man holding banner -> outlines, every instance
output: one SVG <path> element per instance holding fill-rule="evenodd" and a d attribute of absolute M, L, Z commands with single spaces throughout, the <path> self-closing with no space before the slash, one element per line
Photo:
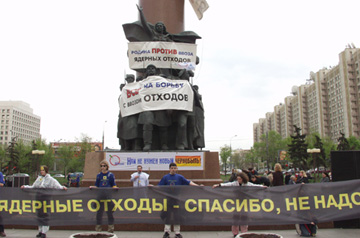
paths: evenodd
<path fill-rule="evenodd" d="M 189 180 L 188 180 L 183 176 L 179 174 L 177 174 L 177 167 L 176 163 L 170 163 L 169 167 L 170 173 L 164 176 L 163 177 L 160 181 L 158 185 L 161 186 L 167 185 L 170 186 L 184 185 L 199 186 L 199 185 Z M 171 213 L 173 213 L 175 221 L 179 219 L 176 217 L 180 215 L 175 212 L 179 210 L 174 209 L 171 211 L 172 208 L 178 205 L 177 202 L 179 201 L 170 198 L 169 203 L 169 211 L 167 214 L 163 214 L 167 217 L 164 218 L 166 223 L 169 219 L 170 216 L 171 218 Z M 170 238 L 171 226 L 171 224 L 165 224 L 163 238 Z M 180 233 L 180 225 L 178 224 L 174 224 L 174 226 L 175 238 L 182 238 L 182 236 Z"/>

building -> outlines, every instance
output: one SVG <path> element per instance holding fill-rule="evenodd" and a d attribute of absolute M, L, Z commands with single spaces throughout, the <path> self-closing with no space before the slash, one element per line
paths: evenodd
<path fill-rule="evenodd" d="M 284 138 L 288 137 L 294 133 L 293 125 L 299 126 L 302 130 L 302 134 L 310 134 L 314 132 L 319 133 L 321 137 L 330 137 L 335 143 L 343 132 L 345 137 L 354 136 L 360 138 L 360 49 L 350 45 L 344 51 L 339 54 L 339 65 L 329 68 L 324 68 L 315 73 L 310 72 L 310 78 L 306 84 L 292 87 L 292 96 L 289 96 L 284 99 L 285 103 L 281 103 L 274 107 L 274 112 L 269 112 L 265 114 L 265 118 L 260 118 L 258 123 L 253 123 L 253 136 L 254 142 L 260 141 L 261 135 L 271 130 L 278 132 Z"/>
<path fill-rule="evenodd" d="M 26 143 L 31 143 L 32 141 L 41 137 L 40 130 L 41 118 L 33 113 L 33 109 L 31 108 L 29 104 L 22 101 L 0 101 L 0 145 L 8 145 L 13 138 L 22 139 Z"/>

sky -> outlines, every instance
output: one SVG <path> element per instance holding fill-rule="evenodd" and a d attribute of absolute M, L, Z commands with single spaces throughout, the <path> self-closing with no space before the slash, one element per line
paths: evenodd
<path fill-rule="evenodd" d="M 210 7 L 205 13 L 202 20 L 198 20 L 189 2 L 185 0 L 185 29 L 195 32 L 203 38 L 197 41 L 197 54 L 200 58 L 200 62 L 195 71 L 194 84 L 198 84 L 205 108 L 205 150 L 217 151 L 224 145 L 231 145 L 233 149 L 250 149 L 253 144 L 253 125 L 268 112 L 273 112 L 274 106 L 284 102 L 284 98 L 291 95 L 291 88 L 306 83 L 311 71 L 316 72 L 324 67 L 334 66 L 338 64 L 338 55 L 350 42 L 360 48 L 360 37 L 358 13 L 360 1 L 356 0 L 330 1 L 319 0 L 315 1 L 263 0 L 251 1 L 229 0 L 224 1 L 207 0 Z M 47 142 L 62 141 L 72 141 L 81 138 L 82 133 L 92 138 L 92 141 L 101 142 L 103 133 L 105 137 L 105 147 L 118 149 L 117 129 L 119 85 L 124 81 L 124 73 L 135 73 L 128 68 L 127 49 L 127 41 L 122 29 L 122 24 L 137 21 L 137 0 L 41 0 L 1 0 L 0 5 L 0 101 L 23 101 L 29 103 L 35 114 L 41 117 L 41 135 Z"/>

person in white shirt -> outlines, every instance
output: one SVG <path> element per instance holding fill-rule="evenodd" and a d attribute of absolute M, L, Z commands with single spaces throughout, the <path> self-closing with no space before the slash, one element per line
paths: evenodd
<path fill-rule="evenodd" d="M 41 165 L 40 168 L 40 175 L 33 184 L 34 185 L 22 185 L 20 189 L 44 188 L 51 189 L 60 189 L 67 190 L 67 187 L 63 186 L 55 179 L 48 173 L 49 169 L 46 165 Z M 47 225 L 49 215 L 46 212 L 45 214 L 41 208 L 39 211 L 38 209 L 39 224 L 38 228 L 39 234 L 35 236 L 38 238 L 46 238 L 46 233 L 50 228 L 51 227 Z M 43 195 L 41 194 L 37 196 L 37 200 L 45 201 L 48 199 L 47 195 Z"/>
<path fill-rule="evenodd" d="M 148 186 L 149 184 L 149 179 L 148 181 L 149 176 L 150 175 L 142 171 L 142 167 L 143 166 L 139 165 L 137 167 L 137 172 L 131 174 L 131 180 L 133 183 L 133 187 L 141 187 Z"/>

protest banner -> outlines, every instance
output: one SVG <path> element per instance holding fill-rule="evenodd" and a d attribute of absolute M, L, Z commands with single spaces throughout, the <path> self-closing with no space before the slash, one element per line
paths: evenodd
<path fill-rule="evenodd" d="M 174 186 L 133 187 L 114 189 L 102 189 L 74 188 L 67 191 L 61 190 L 5 188 L 0 188 L 0 222 L 5 225 L 10 224 L 26 224 L 30 225 L 47 224 L 52 226 L 81 225 L 96 225 L 96 214 L 103 209 L 112 211 L 116 224 L 142 223 L 147 224 L 163 224 L 165 220 L 171 224 L 192 225 L 203 225 L 207 226 L 240 224 L 255 225 L 306 224 L 358 218 L 360 217 L 360 180 L 350 180 L 352 181 L 283 186 L 266 188 L 258 187 L 219 187 L 214 189 L 210 187 Z M 105 214 L 103 220 L 105 225 L 107 218 Z M 48 216 L 37 216 L 41 213 Z"/>

